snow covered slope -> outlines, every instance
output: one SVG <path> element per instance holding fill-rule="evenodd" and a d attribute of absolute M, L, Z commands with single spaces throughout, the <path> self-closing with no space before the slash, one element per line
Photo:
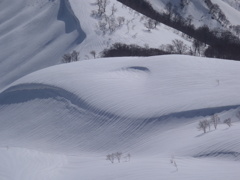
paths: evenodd
<path fill-rule="evenodd" d="M 240 25 L 239 18 L 240 20 L 240 13 L 239 8 L 240 6 L 239 1 L 235 0 L 211 0 L 212 3 L 218 5 L 220 9 L 226 17 L 230 24 L 226 27 L 222 27 L 221 23 L 214 18 L 211 17 L 213 16 L 209 13 L 211 9 L 207 6 L 205 1 L 204 0 L 198 1 L 200 0 L 185 0 L 185 5 L 181 7 L 181 1 L 159 0 L 149 0 L 149 1 L 152 5 L 153 8 L 162 13 L 166 11 L 166 7 L 167 3 L 171 3 L 172 5 L 173 11 L 177 12 L 179 14 L 185 19 L 191 19 L 192 23 L 195 27 L 206 25 L 210 28 L 212 29 L 216 29 L 220 28 L 223 29 L 227 28 L 232 25 Z"/>
<path fill-rule="evenodd" d="M 71 11 L 68 1 L 62 0 L 55 1 L 43 0 L 1 0 L 0 4 L 0 73 L 1 77 L 0 82 L 0 89 L 17 79 L 29 73 L 52 65 L 59 64 L 62 55 L 73 48 L 84 40 L 85 34 L 81 29 L 79 22 Z"/>
<path fill-rule="evenodd" d="M 55 66 L 31 74 L 20 79 L 12 84 L 0 93 L 0 155 L 1 161 L 7 164 L 0 167 L 0 177 L 15 180 L 21 177 L 28 179 L 66 180 L 85 179 L 141 179 L 200 179 L 237 179 L 239 175 L 240 142 L 237 135 L 240 128 L 239 120 L 236 115 L 239 111 L 240 100 L 238 93 L 240 88 L 239 71 L 240 63 L 233 61 L 228 61 L 187 56 L 171 55 L 143 58 L 115 58 L 99 59 Z M 227 118 L 232 118 L 233 125 L 230 129 L 224 124 L 220 124 L 217 129 L 204 134 L 196 129 L 197 122 L 212 115 L 217 112 L 222 122 Z M 125 155 L 131 153 L 131 160 L 123 158 L 121 163 L 113 164 L 105 160 L 105 154 L 120 151 Z M 169 161 L 175 161 L 175 168 Z"/>
<path fill-rule="evenodd" d="M 139 13 L 123 5 L 116 0 L 108 1 L 106 8 L 106 17 L 112 20 L 117 27 L 112 33 L 108 29 L 104 34 L 100 29 L 99 22 L 106 22 L 100 19 L 104 19 L 97 16 L 93 16 L 92 12 L 97 10 L 98 6 L 96 5 L 95 0 L 85 1 L 74 0 L 70 0 L 70 3 L 74 12 L 76 16 L 79 20 L 83 29 L 86 34 L 86 38 L 76 49 L 80 51 L 80 55 L 82 59 L 93 59 L 93 57 L 90 53 L 91 51 L 95 51 L 98 57 L 101 56 L 100 52 L 106 48 L 108 48 L 113 44 L 117 42 L 121 43 L 132 44 L 136 44 L 140 46 L 146 46 L 155 48 L 159 48 L 163 44 L 171 44 L 173 40 L 178 39 L 183 41 L 186 45 L 191 45 L 191 42 L 185 38 L 182 37 L 182 33 L 169 27 L 162 24 L 157 25 L 156 29 L 148 31 L 144 24 L 147 20 L 147 18 Z M 124 21 L 122 25 L 118 26 L 118 17 L 124 18 Z M 112 10 L 113 6 L 117 11 L 112 16 Z"/>
<path fill-rule="evenodd" d="M 93 0 L 89 1 L 69 0 L 8 0 L 0 0 L 0 7 L 0 70 L 1 74 L 0 85 L 0 89 L 21 77 L 34 71 L 60 63 L 62 55 L 70 51 L 75 48 L 80 52 L 80 59 L 92 59 L 91 51 L 95 51 L 98 57 L 100 52 L 112 44 L 118 42 L 159 48 L 158 47 L 163 44 L 169 44 L 175 39 L 183 40 L 186 44 L 190 45 L 190 42 L 184 39 L 179 32 L 173 30 L 173 29 L 163 25 L 159 26 L 150 32 L 143 25 L 146 19 L 139 14 L 128 8 L 123 6 L 115 0 L 112 0 L 107 6 L 107 14 L 111 15 L 111 8 L 113 4 L 117 11 L 114 17 L 115 23 L 117 23 L 117 18 L 122 16 L 125 20 L 124 23 L 113 32 L 103 35 L 98 26 L 99 18 L 91 16 L 92 11 L 98 9 Z M 157 36 L 158 41 L 155 40 Z"/>
<path fill-rule="evenodd" d="M 88 104 L 99 110 L 103 110 L 118 116 L 148 117 L 155 116 L 160 116 L 177 112 L 187 111 L 206 108 L 235 105 L 239 105 L 239 99 L 235 97 L 240 89 L 240 81 L 237 77 L 239 76 L 239 62 L 229 61 L 220 61 L 216 59 L 199 58 L 190 56 L 185 56 L 173 55 L 171 56 L 160 56 L 145 58 L 135 58 L 97 59 L 99 60 L 57 66 L 34 73 L 15 82 L 9 90 L 15 93 L 20 89 L 20 91 L 24 90 L 27 83 L 27 90 L 30 83 L 34 84 L 43 84 L 61 88 L 75 94 Z M 126 97 L 131 97 L 131 101 L 122 100 Z M 144 106 L 135 106 L 140 103 Z M 51 71 L 51 78 L 48 77 Z M 109 92 L 112 93 L 110 97 Z"/>

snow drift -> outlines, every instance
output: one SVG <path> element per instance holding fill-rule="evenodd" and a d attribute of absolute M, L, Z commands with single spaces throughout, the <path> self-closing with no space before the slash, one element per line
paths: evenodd
<path fill-rule="evenodd" d="M 11 179 L 16 179 L 14 175 L 18 177 L 54 179 L 69 179 L 73 180 L 81 178 L 86 179 L 112 179 L 116 177 L 120 179 L 146 179 L 148 175 L 153 179 L 166 177 L 170 179 L 177 179 L 182 178 L 201 179 L 196 171 L 199 167 L 208 165 L 208 170 L 203 173 L 204 178 L 210 176 L 222 179 L 227 178 L 234 179 L 239 176 L 238 167 L 239 151 L 240 143 L 236 135 L 240 129 L 236 115 L 240 101 L 237 93 L 240 89 L 239 62 L 174 55 L 169 55 L 144 58 L 140 57 L 130 58 L 110 58 L 79 62 L 55 66 L 32 73 L 20 79 L 0 92 L 0 132 L 1 160 L 10 164 L 9 166 L 1 166 L 0 171 Z M 226 129 L 225 124 L 220 124 L 217 130 L 203 134 L 196 129 L 198 121 L 207 117 L 217 112 L 221 119 L 232 118 L 235 125 L 230 129 Z M 133 158 L 129 164 L 125 163 L 115 166 L 104 160 L 105 154 L 118 151 L 132 154 Z M 168 162 L 172 155 L 176 156 L 179 171 L 176 175 L 172 174 L 176 169 Z M 218 163 L 217 169 L 225 169 L 220 173 L 212 174 L 212 170 L 216 168 Z M 14 168 L 12 164 L 16 164 L 21 160 L 21 166 Z M 11 168 L 19 170 L 13 174 L 8 172 Z M 96 173 L 92 174 L 88 173 L 90 169 L 95 169 Z M 159 174 L 159 168 L 165 171 Z M 30 166 L 29 171 L 24 168 Z M 40 176 L 35 176 L 34 171 Z M 221 166 L 218 162 L 224 162 Z M 109 174 L 109 168 L 113 171 Z M 47 167 L 42 171 L 43 166 Z"/>
<path fill-rule="evenodd" d="M 19 78 L 27 74 L 37 70 L 57 64 L 59 64 L 62 55 L 66 52 L 74 48 L 84 40 L 86 35 L 82 30 L 79 22 L 71 10 L 69 2 L 64 0 L 57 1 L 39 0 L 4 0 L 0 2 L 0 50 L 1 48 L 0 56 L 0 62 L 1 64 L 0 69 L 1 75 L 0 84 L 0 88 L 2 88 Z"/>

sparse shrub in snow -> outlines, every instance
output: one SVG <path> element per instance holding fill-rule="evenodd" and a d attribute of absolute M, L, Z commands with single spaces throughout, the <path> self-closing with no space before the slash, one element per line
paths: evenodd
<path fill-rule="evenodd" d="M 178 167 L 174 157 L 173 155 L 170 160 L 170 162 L 176 169 L 178 172 Z"/>
<path fill-rule="evenodd" d="M 211 116 L 211 120 L 210 121 L 213 125 L 216 130 L 217 128 L 218 123 L 219 125 L 220 120 L 219 116 L 217 114 L 213 114 L 215 115 Z"/>
<path fill-rule="evenodd" d="M 204 42 L 203 44 L 202 42 L 195 39 L 194 40 L 192 43 L 193 51 L 194 54 L 192 55 L 202 55 L 204 50 L 203 51 L 204 46 Z"/>
<path fill-rule="evenodd" d="M 191 48 L 189 48 L 190 50 L 188 51 L 188 46 L 186 44 L 185 45 L 183 41 L 176 39 L 172 41 L 172 44 L 162 45 L 160 47 L 161 50 L 168 52 L 172 54 L 191 54 Z"/>
<path fill-rule="evenodd" d="M 174 47 L 177 54 L 186 54 L 187 50 L 188 49 L 186 44 L 184 44 L 184 42 L 180 40 L 176 39 L 172 41 L 173 47 Z"/>
<path fill-rule="evenodd" d="M 114 15 L 117 11 L 117 7 L 116 9 L 115 4 L 113 4 L 111 8 L 111 16 L 115 16 Z"/>
<path fill-rule="evenodd" d="M 112 163 L 114 163 L 114 159 L 115 159 L 114 153 L 110 154 L 109 153 L 106 157 L 106 160 L 108 160 Z"/>
<path fill-rule="evenodd" d="M 92 55 L 95 59 L 96 57 L 96 50 L 95 52 L 94 50 L 89 53 Z"/>
<path fill-rule="evenodd" d="M 95 2 L 98 7 L 97 11 L 95 11 L 98 16 L 101 17 L 105 14 L 107 5 L 109 2 L 108 0 L 96 0 L 96 2 Z"/>
<path fill-rule="evenodd" d="M 130 25 L 130 20 L 127 20 L 126 24 L 128 32 L 126 33 L 129 33 L 130 28 L 129 23 Z"/>
<path fill-rule="evenodd" d="M 114 154 L 118 161 L 120 163 L 122 155 L 122 153 L 121 152 L 117 152 Z"/>
<path fill-rule="evenodd" d="M 124 157 L 126 162 L 129 162 L 131 157 L 131 155 L 129 153 L 125 156 Z"/>
<path fill-rule="evenodd" d="M 107 155 L 106 158 L 106 160 L 108 160 L 112 163 L 114 163 L 114 160 L 117 159 L 118 163 L 120 163 L 123 156 L 126 160 L 126 162 L 129 162 L 130 160 L 131 155 L 129 153 L 125 156 L 124 157 L 122 152 L 115 152 L 117 153 L 112 153 Z"/>
<path fill-rule="evenodd" d="M 149 32 L 153 29 L 157 27 L 156 26 L 154 20 L 150 18 L 149 17 L 146 21 L 145 23 L 144 21 L 144 26 L 146 27 Z"/>
<path fill-rule="evenodd" d="M 79 60 L 79 52 L 78 52 L 74 50 L 72 53 L 68 53 L 63 55 L 62 60 L 63 63 L 67 63 L 74 62 Z"/>
<path fill-rule="evenodd" d="M 103 34 L 104 35 L 105 35 L 108 29 L 107 26 L 107 22 L 103 21 L 99 21 L 98 24 L 98 28 Z"/>
<path fill-rule="evenodd" d="M 125 18 L 121 16 L 119 17 L 117 17 L 118 26 L 120 27 L 121 26 L 124 24 Z"/>
<path fill-rule="evenodd" d="M 227 118 L 229 119 L 226 119 L 222 122 L 228 125 L 230 127 L 232 125 L 231 118 Z"/>
<path fill-rule="evenodd" d="M 118 27 L 115 17 L 109 17 L 111 18 L 107 18 L 108 28 L 108 30 L 111 32 L 109 33 L 113 33 L 116 29 Z"/>
<path fill-rule="evenodd" d="M 110 2 L 107 0 L 96 0 L 96 3 L 95 3 L 98 7 L 98 9 L 96 10 L 92 10 L 92 16 L 99 18 L 97 19 L 99 20 L 97 25 L 96 26 L 97 32 L 100 31 L 101 31 L 104 36 L 107 32 L 112 33 L 114 32 L 120 27 L 124 24 L 125 18 L 121 16 L 122 17 L 116 17 L 115 14 L 118 11 L 114 3 L 108 10 L 105 8 L 109 7 L 106 5 Z M 107 12 L 110 12 L 108 15 Z"/>
<path fill-rule="evenodd" d="M 203 131 L 205 134 L 208 126 L 209 128 L 210 122 L 207 120 L 201 120 L 203 121 L 199 121 L 197 129 L 198 127 L 199 130 L 203 130 Z"/>

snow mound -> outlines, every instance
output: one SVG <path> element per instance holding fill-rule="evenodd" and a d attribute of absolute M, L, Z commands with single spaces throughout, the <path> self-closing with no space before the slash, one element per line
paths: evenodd
<path fill-rule="evenodd" d="M 116 58 L 100 59 L 58 66 L 37 72 L 23 78 L 15 82 L 12 86 L 34 83 L 58 87 L 74 94 L 85 102 L 90 106 L 101 111 L 123 117 L 145 118 L 158 117 L 175 113 L 204 109 L 216 108 L 217 107 L 236 106 L 240 104 L 240 100 L 236 93 L 240 88 L 240 80 L 236 78 L 239 73 L 239 62 L 228 61 L 187 56 L 170 55 L 168 56 L 160 56 L 145 58 Z M 6 92 L 10 91 L 11 89 L 4 91 Z"/>

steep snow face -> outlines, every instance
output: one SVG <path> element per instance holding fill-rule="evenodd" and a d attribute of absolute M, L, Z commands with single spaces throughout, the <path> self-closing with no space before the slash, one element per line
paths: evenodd
<path fill-rule="evenodd" d="M 232 7 L 238 10 L 239 12 L 240 10 L 240 2 L 237 0 L 222 0 L 222 1 L 227 3 Z"/>
<path fill-rule="evenodd" d="M 206 25 L 213 29 L 217 28 L 226 29 L 226 27 L 222 27 L 222 26 L 216 19 L 212 18 L 212 16 L 209 9 L 204 1 L 194 0 L 190 0 L 183 6 L 182 7 L 180 1 L 158 0 L 150 0 L 149 2 L 152 4 L 153 8 L 162 13 L 167 11 L 166 10 L 166 6 L 169 1 L 172 5 L 173 12 L 174 11 L 178 13 L 184 18 L 187 20 L 191 20 L 192 24 L 197 27 L 201 26 Z M 238 25 L 240 24 L 238 20 L 239 20 L 240 16 L 239 9 L 239 2 L 234 0 L 211 0 L 212 4 L 217 4 L 221 10 L 226 16 L 227 20 L 231 23 L 228 25 Z"/>
<path fill-rule="evenodd" d="M 211 18 L 211 15 L 209 14 L 209 10 L 204 1 L 194 0 L 187 1 L 190 2 L 183 7 L 181 7 L 180 2 L 180 1 L 158 0 L 150 0 L 149 2 L 151 3 L 153 8 L 162 13 L 166 12 L 166 6 L 169 1 L 172 5 L 172 7 L 173 11 L 179 13 L 183 18 L 187 19 L 191 19 L 192 24 L 197 27 L 205 25 L 207 25 L 211 28 L 221 27 L 219 23 Z"/>
<path fill-rule="evenodd" d="M 76 49 L 80 51 L 81 59 L 93 59 L 93 55 L 90 54 L 91 51 L 95 51 L 97 57 L 101 56 L 100 52 L 105 49 L 110 47 L 113 44 L 118 42 L 128 44 L 136 44 L 143 47 L 144 46 L 148 47 L 159 48 L 163 44 L 171 44 L 173 40 L 178 39 L 182 41 L 189 46 L 191 45 L 191 41 L 186 38 L 180 32 L 162 24 L 158 24 L 156 28 L 149 31 L 143 24 L 147 22 L 148 18 L 118 2 L 117 0 L 112 0 L 107 3 L 105 16 L 101 18 L 101 17 L 92 15 L 93 11 L 97 11 L 98 7 L 95 0 L 84 1 L 74 0 L 70 0 L 70 3 L 75 14 L 81 23 L 83 29 L 87 36 L 86 38 Z M 105 34 L 101 30 L 99 22 L 106 23 L 105 18 L 110 19 L 112 23 L 112 25 L 117 26 L 115 30 L 111 32 L 109 30 L 109 25 L 107 22 L 106 29 L 107 29 Z M 117 25 L 119 24 L 118 19 L 123 18 L 124 20 L 121 25 Z M 112 8 L 116 9 L 115 13 L 112 16 Z"/>
<path fill-rule="evenodd" d="M 53 1 L 45 0 L 0 0 L 0 50 L 1 48 L 0 57 L 0 72 L 1 77 L 0 82 L 0 89 L 17 79 L 31 72 L 53 65 L 58 64 L 62 55 L 83 41 L 85 37 L 85 33 L 81 29 L 79 22 L 71 11 L 68 1 L 62 0 L 58 1 L 52 0 Z"/>
<path fill-rule="evenodd" d="M 220 8 L 224 13 L 225 14 L 227 19 L 229 20 L 232 25 L 240 25 L 239 18 L 240 20 L 240 3 L 239 1 L 235 1 L 235 3 L 233 0 L 229 1 L 231 0 L 223 0 L 221 1 L 217 0 L 213 0 L 211 1 L 215 4 L 218 4 Z"/>

